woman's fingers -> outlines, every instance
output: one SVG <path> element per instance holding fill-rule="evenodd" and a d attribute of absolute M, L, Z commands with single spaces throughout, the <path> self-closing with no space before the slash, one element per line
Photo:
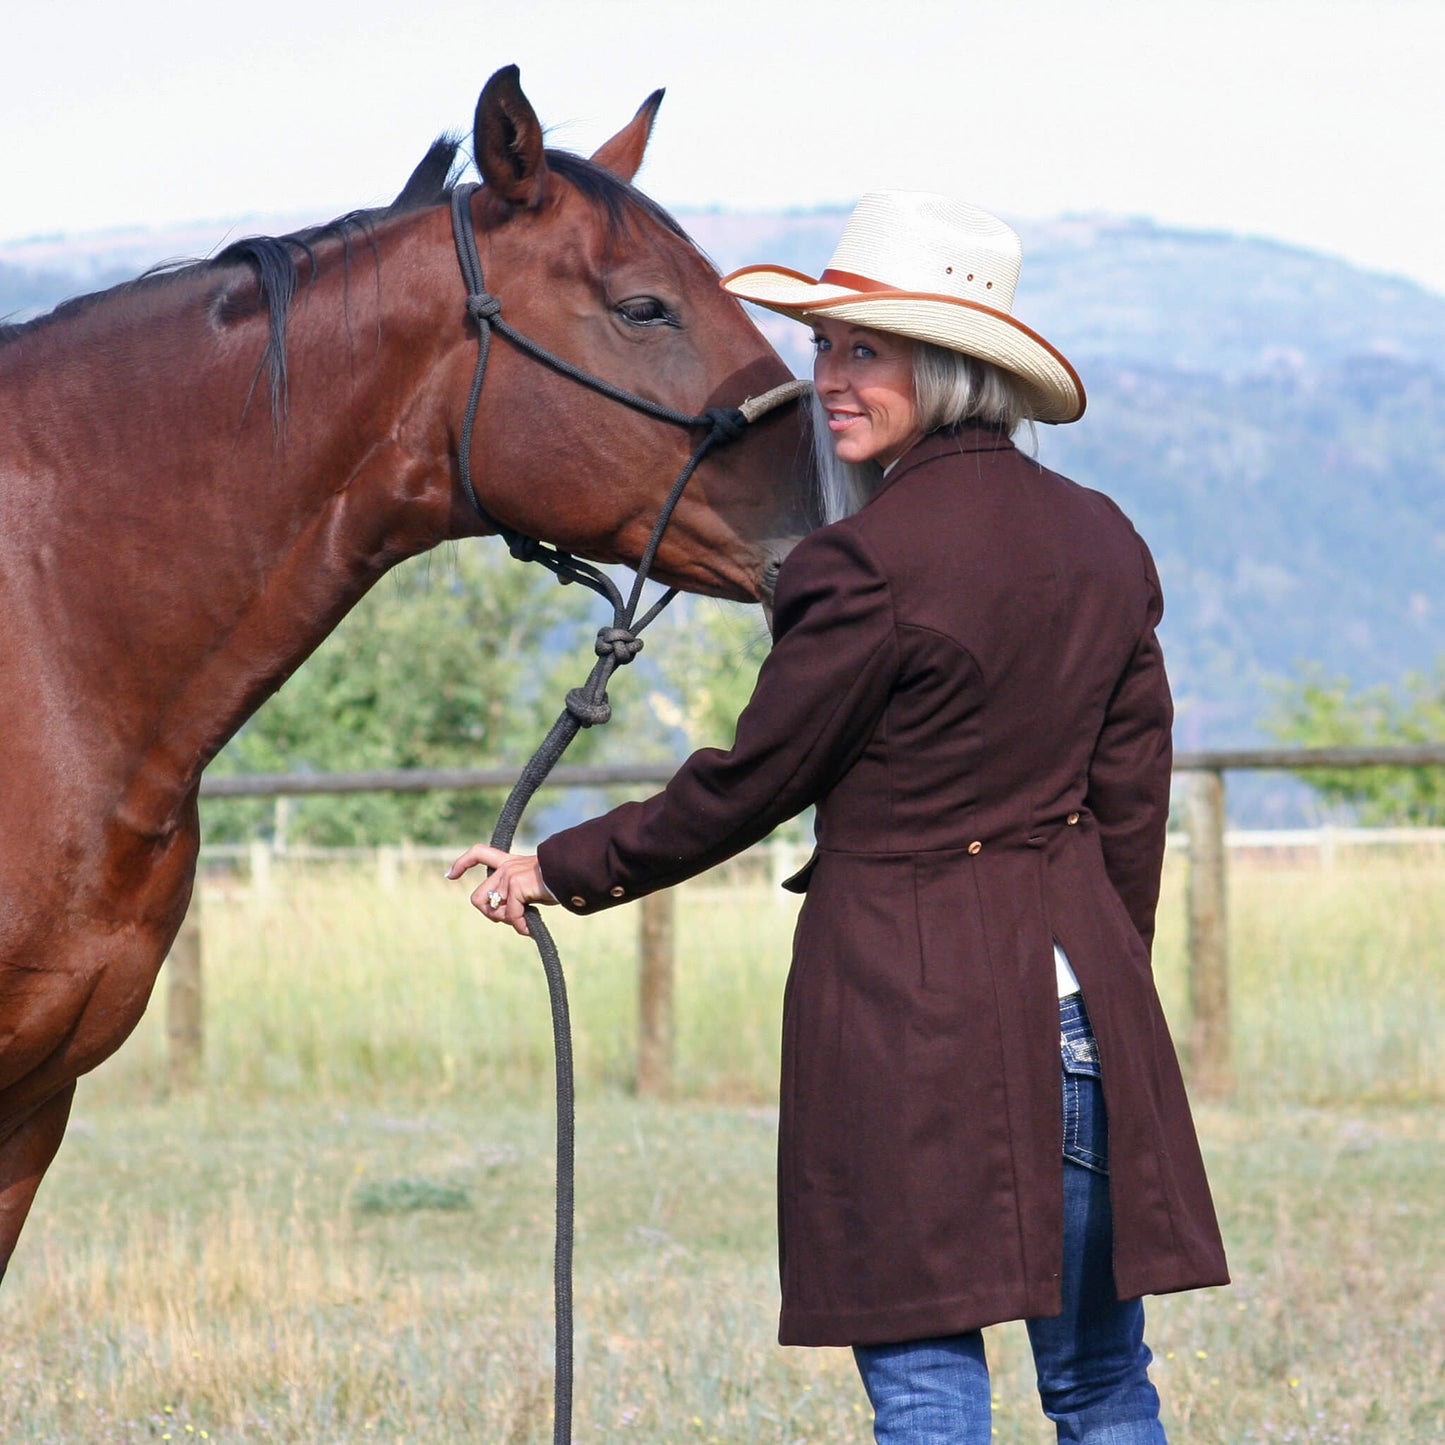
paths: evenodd
<path fill-rule="evenodd" d="M 467 871 L 481 862 L 495 868 L 507 860 L 512 855 L 486 844 L 478 843 L 464 851 L 449 867 L 444 876 L 452 881 L 460 877 Z"/>
<path fill-rule="evenodd" d="M 502 907 L 498 921 L 506 922 L 512 926 L 516 932 L 525 937 L 530 935 L 525 916 L 526 903 L 514 893 L 508 897 Z"/>
<path fill-rule="evenodd" d="M 523 915 L 528 901 L 520 890 L 508 892 L 506 882 L 498 871 L 472 892 L 470 899 L 473 906 L 492 922 L 508 924 L 525 936 L 529 935 Z"/>
<path fill-rule="evenodd" d="M 447 870 L 446 877 L 454 880 L 479 863 L 491 869 L 488 878 L 471 892 L 470 903 L 490 921 L 511 925 L 520 935 L 531 936 L 524 916 L 528 904 L 555 901 L 542 880 L 537 859 L 531 855 L 514 855 L 485 844 L 475 844 L 459 856 Z"/>

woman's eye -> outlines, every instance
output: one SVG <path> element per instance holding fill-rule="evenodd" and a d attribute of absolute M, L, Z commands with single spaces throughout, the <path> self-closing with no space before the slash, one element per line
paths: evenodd
<path fill-rule="evenodd" d="M 629 324 L 641 326 L 675 326 L 679 324 L 677 317 L 664 302 L 653 296 L 640 296 L 626 299 L 617 304 L 616 309 L 619 316 Z"/>
<path fill-rule="evenodd" d="M 875 356 L 875 352 L 869 347 L 861 343 L 854 346 L 853 350 L 853 354 L 856 359 L 865 360 L 871 359 Z"/>
<path fill-rule="evenodd" d="M 815 352 L 820 353 L 830 350 L 830 345 L 826 338 L 816 334 L 811 337 L 811 343 Z"/>

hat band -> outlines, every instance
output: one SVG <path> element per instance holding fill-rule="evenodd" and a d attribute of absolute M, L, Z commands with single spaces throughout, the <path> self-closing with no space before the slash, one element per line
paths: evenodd
<path fill-rule="evenodd" d="M 817 284 L 841 286 L 859 292 L 871 292 L 896 290 L 900 288 L 855 273 L 834 269 L 830 267 L 822 272 Z"/>

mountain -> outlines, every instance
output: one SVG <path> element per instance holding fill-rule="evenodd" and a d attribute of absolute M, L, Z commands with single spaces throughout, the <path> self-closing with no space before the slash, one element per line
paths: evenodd
<path fill-rule="evenodd" d="M 1166 228 L 1141 219 L 1088 216 L 1019 223 L 1026 254 L 1015 312 L 1071 357 L 1090 394 L 1087 415 L 1075 426 L 1038 429 L 1040 460 L 1117 498 L 1155 550 L 1167 596 L 1164 638 L 1178 699 L 1180 746 L 1221 746 L 1259 740 L 1258 719 L 1269 702 L 1265 679 L 1311 660 L 1360 682 L 1397 681 L 1406 670 L 1428 668 L 1445 640 L 1445 299 L 1400 278 L 1364 272 L 1336 259 L 1264 239 Z M 30 314 L 73 292 L 105 286 L 169 256 L 205 254 L 231 235 L 296 228 L 301 219 L 252 217 L 232 224 L 0 245 L 0 313 Z M 761 215 L 693 211 L 678 217 L 723 269 L 765 260 L 815 275 L 825 264 L 847 215 L 841 210 Z M 762 312 L 758 321 L 797 371 L 809 365 L 804 328 Z"/>
<path fill-rule="evenodd" d="M 1014 311 L 1071 357 L 1084 379 L 1090 402 L 1083 420 L 1069 427 L 1039 427 L 1038 456 L 1048 465 L 1117 499 L 1152 545 L 1166 591 L 1165 642 L 1178 701 L 1178 743 L 1185 748 L 1258 742 L 1258 719 L 1269 703 L 1266 679 L 1312 661 L 1362 682 L 1397 681 L 1406 670 L 1429 668 L 1445 640 L 1445 299 L 1401 278 L 1364 272 L 1340 260 L 1269 240 L 1166 228 L 1138 218 L 1075 217 L 1019 224 L 1025 259 Z M 724 270 L 765 259 L 815 276 L 825 265 L 848 213 L 844 210 L 782 216 L 687 215 L 683 221 Z M 764 313 L 759 323 L 799 371 L 808 365 L 805 329 Z"/>

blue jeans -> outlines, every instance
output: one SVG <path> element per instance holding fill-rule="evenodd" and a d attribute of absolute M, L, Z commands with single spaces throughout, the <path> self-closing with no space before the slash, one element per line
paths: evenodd
<path fill-rule="evenodd" d="M 1140 1300 L 1117 1301 L 1112 1271 L 1112 1219 L 1108 1185 L 1108 1138 L 1097 1049 L 1080 994 L 1060 1001 L 1064 1128 L 1064 1236 L 1061 1315 L 1027 1321 L 1044 1413 L 1055 1422 L 1060 1445 L 1168 1445 L 1158 1417 L 1159 1398 L 1146 1373 L 1152 1356 L 1143 1340 L 1144 1314 Z M 854 1354 L 875 1414 L 875 1437 L 880 1445 L 989 1445 L 991 1426 L 990 1386 L 982 1333 L 974 1331 L 954 1336 L 891 1345 L 856 1347 Z"/>

